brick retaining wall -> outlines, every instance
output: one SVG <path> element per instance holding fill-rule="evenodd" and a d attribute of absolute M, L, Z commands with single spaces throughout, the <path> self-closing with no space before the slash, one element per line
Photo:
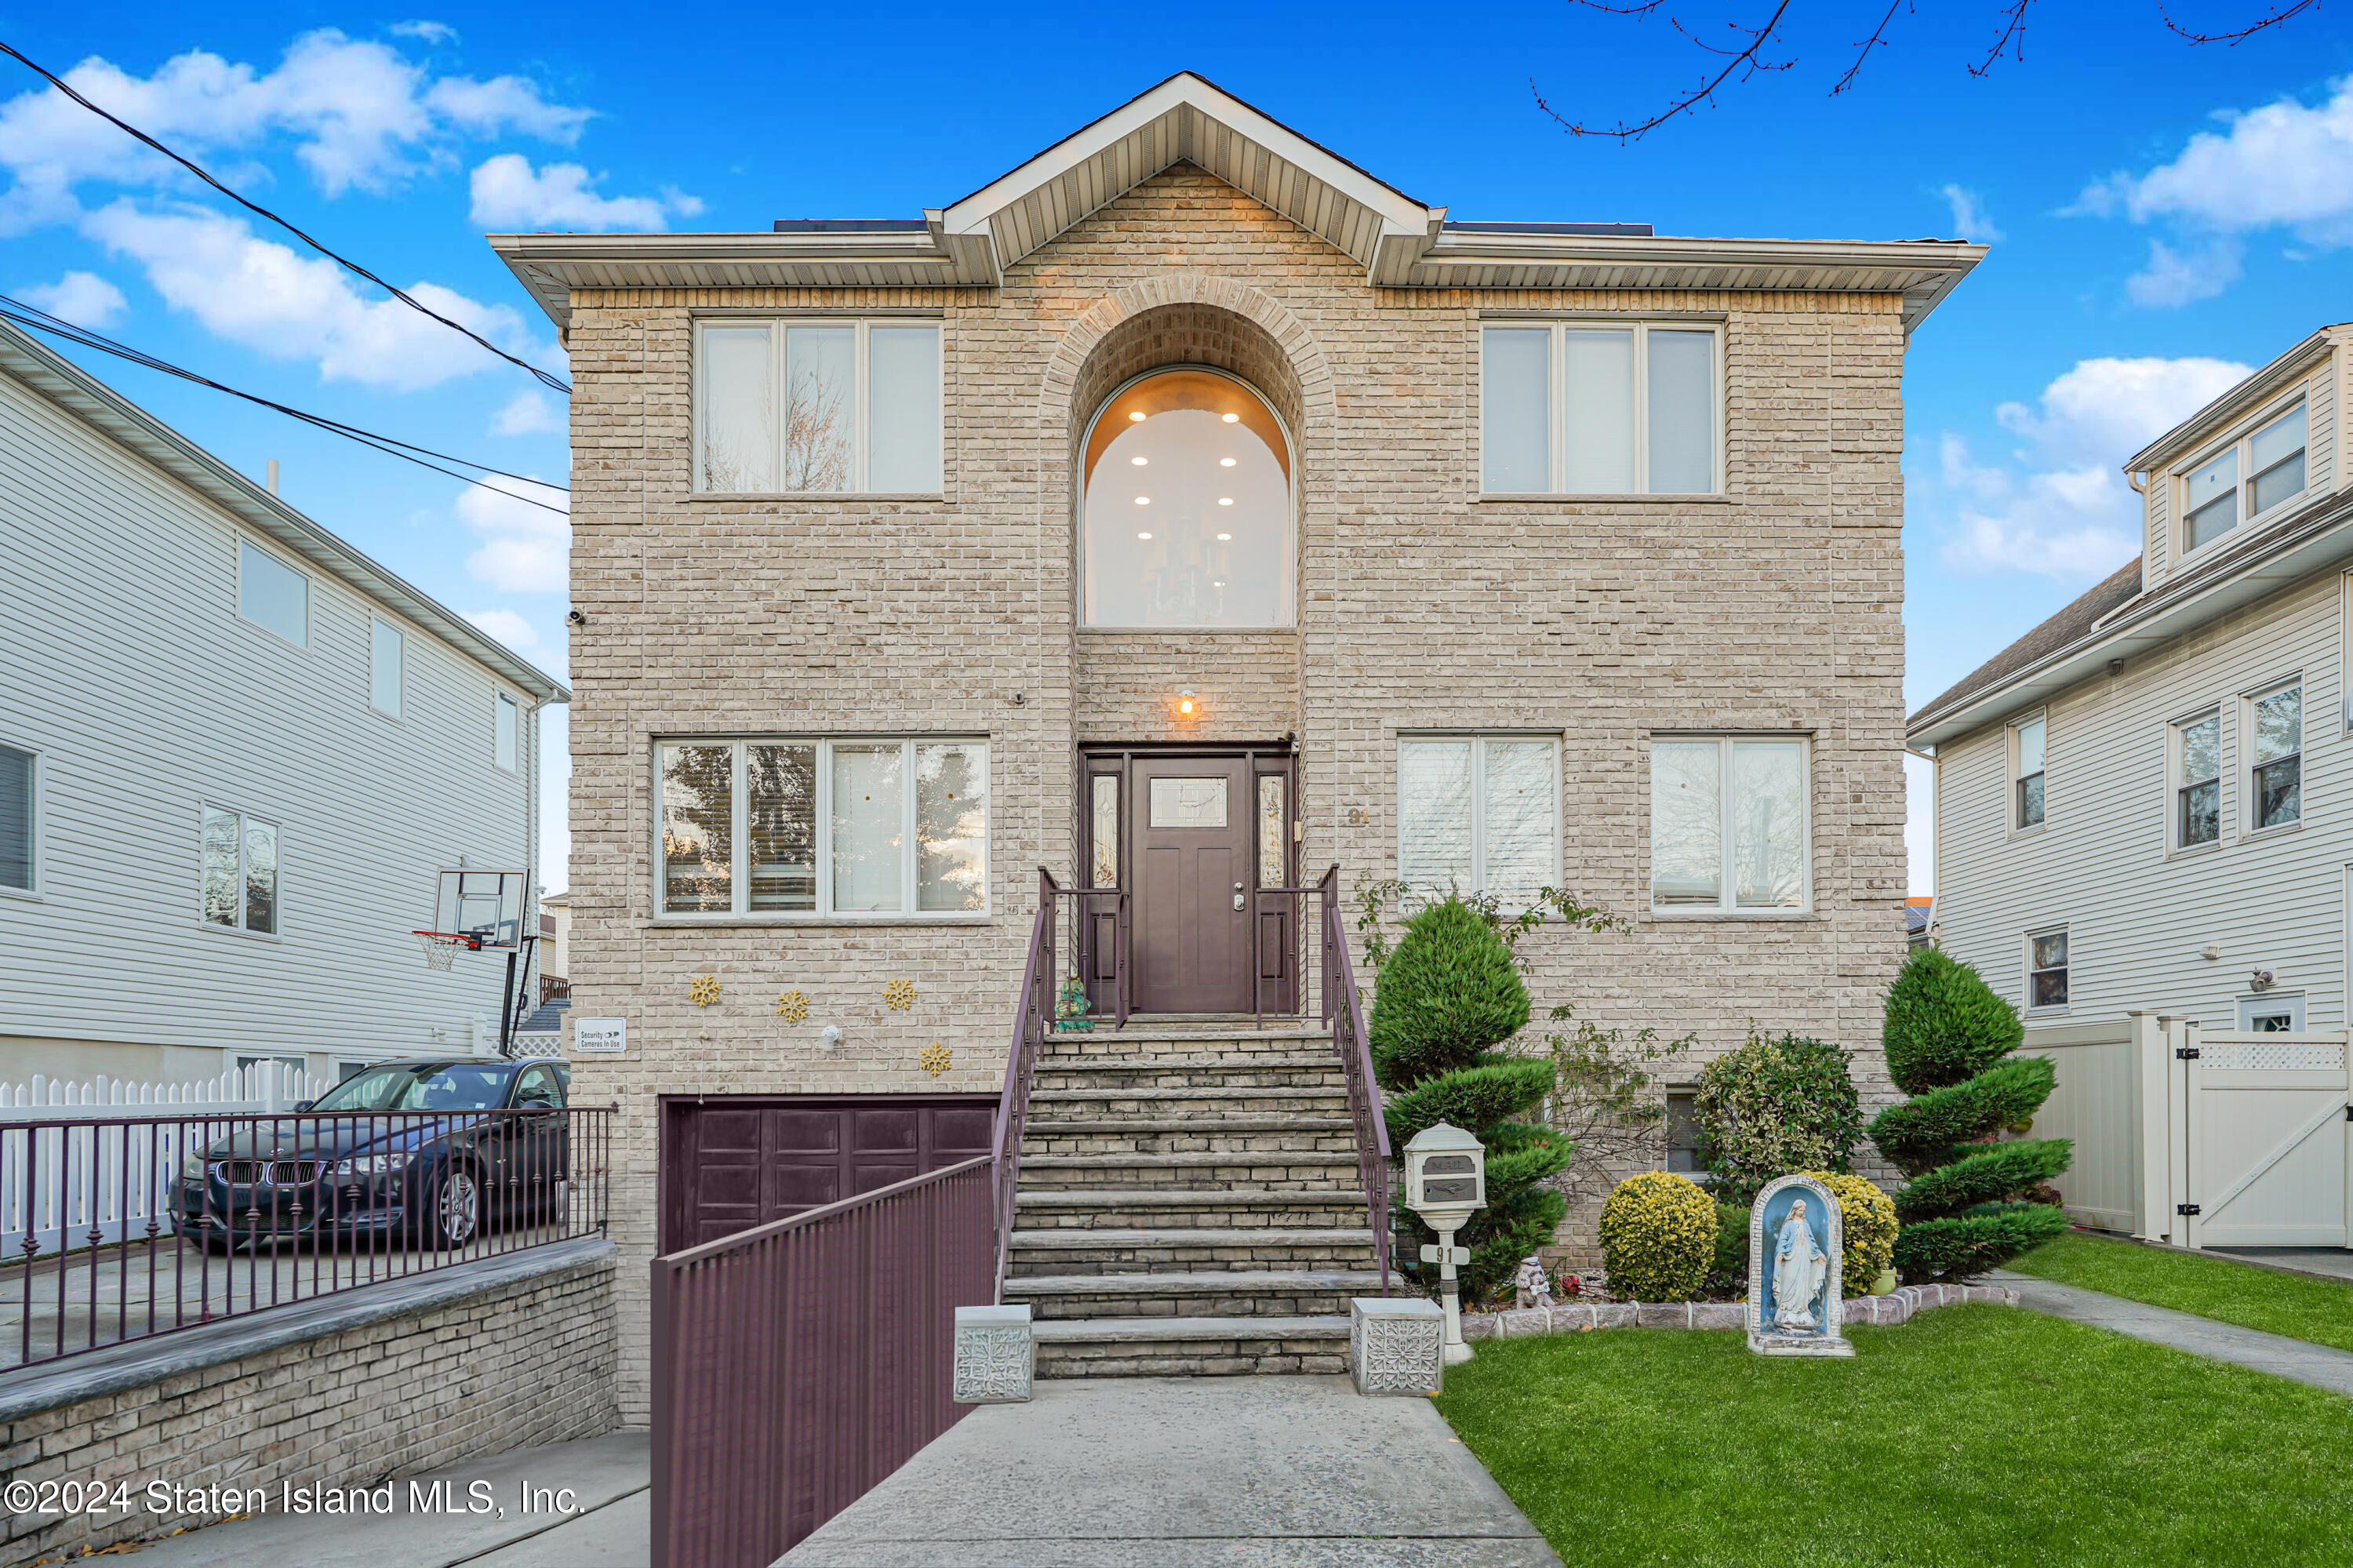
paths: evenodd
<path fill-rule="evenodd" d="M 0 1486 L 53 1481 L 123 1482 L 132 1495 L 131 1510 L 58 1517 L 7 1510 L 0 1561 L 13 1566 L 219 1520 L 219 1509 L 151 1511 L 145 1490 L 154 1481 L 188 1487 L 267 1488 L 275 1511 L 282 1485 L 356 1487 L 522 1446 L 591 1436 L 617 1427 L 613 1247 L 608 1241 L 591 1239 L 508 1255 L 0 1376 Z"/>

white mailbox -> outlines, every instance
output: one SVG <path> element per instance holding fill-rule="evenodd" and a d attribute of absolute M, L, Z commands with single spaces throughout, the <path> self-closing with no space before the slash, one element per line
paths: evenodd
<path fill-rule="evenodd" d="M 1484 1205 L 1483 1148 L 1473 1134 L 1442 1121 L 1418 1133 L 1406 1146 L 1406 1202 L 1433 1230 L 1452 1231 Z"/>

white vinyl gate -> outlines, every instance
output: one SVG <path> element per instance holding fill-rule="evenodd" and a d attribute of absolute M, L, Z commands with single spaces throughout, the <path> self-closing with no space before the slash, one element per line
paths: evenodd
<path fill-rule="evenodd" d="M 2195 1022 L 2137 1012 L 2120 1022 L 2030 1031 L 2023 1051 L 2053 1058 L 2059 1086 L 2033 1123 L 2032 1137 L 2070 1137 L 2075 1143 L 2073 1165 L 2056 1183 L 2075 1223 L 2186 1246 L 2353 1246 L 2353 1066 L 2345 1033 L 2263 1033 L 2206 1028 Z"/>

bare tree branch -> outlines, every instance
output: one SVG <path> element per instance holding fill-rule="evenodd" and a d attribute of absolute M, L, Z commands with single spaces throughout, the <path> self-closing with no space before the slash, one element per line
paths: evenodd
<path fill-rule="evenodd" d="M 2013 58 L 2022 62 L 2023 34 L 2027 10 L 2032 0 L 2007 0 L 2005 10 L 2005 26 L 1982 63 L 1968 68 L 1971 76 L 1983 78 L 2007 48 L 2012 51 Z"/>
<path fill-rule="evenodd" d="M 2295 0 L 2294 4 L 2277 5 L 2272 12 L 2253 24 L 2232 31 L 2210 35 L 2191 31 L 2176 23 L 2160 0 L 2159 14 L 2168 30 L 2193 45 L 2222 44 L 2232 47 L 2261 32 L 2279 25 L 2308 9 L 2316 9 L 2320 0 Z"/>
<path fill-rule="evenodd" d="M 1786 70 L 1794 61 L 1767 62 L 1758 58 L 1766 44 L 1772 39 L 1793 1 L 1782 0 L 1761 27 L 1752 29 L 1726 24 L 1736 31 L 1748 35 L 1747 47 L 1730 52 L 1730 59 L 1714 78 L 1662 111 L 1638 124 L 1620 123 L 1614 128 L 1603 129 L 1570 121 L 1552 108 L 1531 78 L 1530 87 L 1538 107 L 1571 134 L 1612 136 L 1623 143 L 1642 135 L 1699 104 L 1711 101 L 1717 90 L 1737 71 L 1744 81 L 1762 70 Z M 1692 36 L 1676 22 L 1677 30 Z"/>
<path fill-rule="evenodd" d="M 1885 44 L 1887 30 L 1898 9 L 1914 10 L 1906 0 L 1891 0 L 1891 4 L 1870 37 L 1860 44 L 1858 53 L 1845 72 L 1833 86 L 1829 96 L 1837 97 L 1851 87 L 1873 51 Z"/>

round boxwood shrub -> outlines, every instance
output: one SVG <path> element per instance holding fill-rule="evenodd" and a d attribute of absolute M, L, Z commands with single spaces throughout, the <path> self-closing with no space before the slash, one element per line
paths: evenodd
<path fill-rule="evenodd" d="M 1898 1222 L 1894 1203 L 1883 1191 L 1868 1180 L 1856 1175 L 1818 1170 L 1800 1172 L 1823 1183 L 1838 1200 L 1841 1214 L 1843 1244 L 1841 1267 L 1842 1296 L 1852 1298 L 1866 1295 L 1879 1275 L 1891 1266 Z"/>
<path fill-rule="evenodd" d="M 1599 1235 L 1609 1291 L 1620 1299 L 1655 1302 L 1686 1300 L 1701 1296 L 1716 1259 L 1717 1204 L 1697 1184 L 1680 1175 L 1653 1171 L 1620 1181 L 1605 1203 L 1599 1224 Z"/>
<path fill-rule="evenodd" d="M 1852 1150 L 1862 1135 L 1859 1097 L 1850 1073 L 1847 1054 L 1835 1044 L 1789 1034 L 1768 1038 L 1752 1032 L 1747 1043 L 1705 1067 L 1695 1097 L 1701 1160 L 1726 1200 L 1746 1205 L 1765 1183 L 1785 1173 L 1810 1169 L 1850 1170 Z"/>

